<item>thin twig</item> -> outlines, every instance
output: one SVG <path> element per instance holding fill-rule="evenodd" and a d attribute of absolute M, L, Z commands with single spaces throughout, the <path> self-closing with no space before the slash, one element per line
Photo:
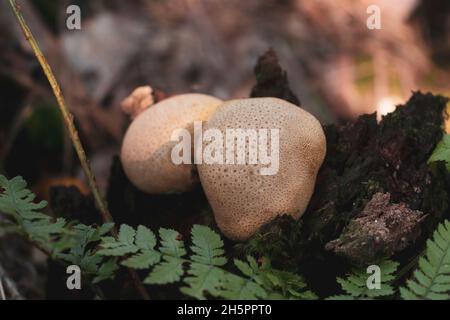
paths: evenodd
<path fill-rule="evenodd" d="M 4 284 L 4 286 L 8 292 L 9 294 L 10 300 L 24 300 L 24 298 L 21 294 L 17 288 L 16 284 L 9 277 L 4 269 L 0 263 L 0 284 Z M 6 300 L 6 296 L 3 291 L 3 295 L 5 296 L 5 300 Z M 3 289 L 3 288 L 4 287 L 0 288 Z"/>
<path fill-rule="evenodd" d="M 98 207 L 103 217 L 103 221 L 112 222 L 112 217 L 108 210 L 105 202 L 99 191 L 95 178 L 91 169 L 74 123 L 74 118 L 68 109 L 59 85 L 55 78 L 52 70 L 33 35 L 20 11 L 20 7 L 15 0 L 9 0 L 10 3 L 19 22 L 26 39 L 30 44 L 51 86 L 59 106 L 66 126 L 69 132 L 73 144 L 81 163 L 83 169 L 88 179 L 89 185 L 92 191 Z"/>
<path fill-rule="evenodd" d="M 104 222 L 113 222 L 113 219 L 108 209 L 106 202 L 100 192 L 94 175 L 87 158 L 74 123 L 74 118 L 67 107 L 63 94 L 50 66 L 46 59 L 20 11 L 20 7 L 15 0 L 9 0 L 10 4 L 26 38 L 33 50 L 51 86 L 58 103 L 61 112 L 67 129 L 82 166 L 83 170 L 87 177 L 89 185 L 101 214 Z M 131 277 L 136 288 L 140 294 L 145 299 L 149 299 L 148 293 L 134 270 L 128 269 Z M 113 229 L 113 234 L 117 237 L 117 229 Z"/>
<path fill-rule="evenodd" d="M 6 300 L 6 297 L 2 282 L 2 278 L 0 276 L 0 299 L 2 300 Z"/>

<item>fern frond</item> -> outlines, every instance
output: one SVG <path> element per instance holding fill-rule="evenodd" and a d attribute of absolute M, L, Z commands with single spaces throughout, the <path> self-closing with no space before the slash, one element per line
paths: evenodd
<path fill-rule="evenodd" d="M 224 288 L 224 292 L 222 297 L 227 299 L 242 300 L 268 299 L 277 300 L 285 299 L 300 300 L 310 300 L 317 299 L 316 295 L 307 289 L 307 286 L 302 277 L 296 274 L 290 272 L 277 270 L 272 268 L 270 261 L 263 259 L 261 266 L 254 258 L 249 256 L 246 262 L 235 259 L 235 265 L 245 277 L 239 277 L 233 274 L 228 275 Z"/>
<path fill-rule="evenodd" d="M 153 232 L 147 228 L 143 226 L 139 226 L 137 230 L 135 244 L 140 249 L 140 253 L 122 262 L 122 265 L 132 268 L 137 269 L 145 269 L 149 267 L 154 265 L 160 261 L 161 257 L 160 253 L 155 250 L 156 245 L 157 243 L 156 238 Z"/>
<path fill-rule="evenodd" d="M 48 204 L 44 201 L 34 204 L 35 196 L 27 187 L 26 181 L 21 177 L 17 177 L 9 180 L 4 176 L 0 174 L 0 188 L 4 189 L 0 196 L 0 211 L 13 218 L 28 236 L 32 240 L 37 241 L 43 248 L 47 249 L 52 236 L 61 234 L 65 231 L 66 221 L 63 219 L 58 219 L 56 223 L 52 223 L 52 218 L 40 212 Z"/>
<path fill-rule="evenodd" d="M 279 299 L 302 300 L 314 300 L 319 298 L 313 292 L 307 289 L 307 285 L 303 277 L 297 274 L 285 271 L 271 269 L 266 275 L 272 284 L 272 290 L 269 294 L 268 299 Z"/>
<path fill-rule="evenodd" d="M 189 286 L 181 288 L 181 292 L 186 295 L 195 298 L 199 300 L 206 300 L 205 292 L 214 297 L 219 297 L 222 293 L 222 285 L 225 278 L 225 271 L 212 265 L 208 265 L 195 262 L 191 264 L 187 274 L 189 275 L 183 281 Z"/>
<path fill-rule="evenodd" d="M 235 258 L 234 263 L 237 268 L 245 277 L 240 277 L 230 273 L 227 275 L 222 294 L 222 297 L 232 300 L 251 300 L 264 299 L 267 297 L 267 293 L 262 284 L 264 281 L 260 274 L 260 267 L 254 258 L 248 257 L 246 262 L 236 259 Z"/>
<path fill-rule="evenodd" d="M 118 264 L 116 259 L 108 259 L 106 262 L 102 263 L 100 267 L 96 271 L 96 275 L 93 279 L 93 284 L 97 284 L 103 281 L 111 279 L 114 279 L 116 273 L 119 268 Z"/>
<path fill-rule="evenodd" d="M 99 255 L 113 257 L 122 257 L 131 254 L 136 254 L 123 261 L 121 264 L 124 266 L 136 269 L 146 269 L 154 265 L 159 262 L 161 257 L 160 253 L 155 250 L 156 242 L 156 238 L 153 232 L 144 226 L 139 226 L 137 231 L 127 225 L 121 225 L 117 240 L 112 237 L 106 237 L 102 238 L 101 249 L 97 252 Z"/>
<path fill-rule="evenodd" d="M 208 292 L 211 296 L 216 296 L 220 295 L 225 272 L 219 268 L 227 263 L 225 256 L 224 258 L 223 242 L 219 235 L 206 226 L 195 225 L 192 230 L 192 243 L 191 250 L 194 253 L 191 258 L 192 262 L 187 273 L 188 275 L 184 281 L 188 286 L 181 289 L 184 294 L 199 299 L 205 299 L 204 293 Z"/>
<path fill-rule="evenodd" d="M 111 256 L 115 256 L 119 257 L 127 254 L 139 252 L 138 246 L 134 243 L 136 232 L 133 228 L 127 225 L 123 225 L 120 227 L 119 234 L 117 240 L 112 237 L 104 237 L 101 245 L 102 249 L 98 251 L 98 255 Z"/>
<path fill-rule="evenodd" d="M 184 244 L 182 240 L 182 236 L 176 231 L 171 229 L 160 228 L 159 234 L 161 239 L 161 243 L 160 250 L 164 255 L 171 256 L 177 258 L 181 258 L 186 255 L 186 252 Z"/>
<path fill-rule="evenodd" d="M 186 261 L 182 258 L 187 254 L 183 241 L 181 241 L 181 235 L 174 230 L 161 228 L 159 232 L 161 240 L 161 245 L 159 249 L 162 255 L 163 262 L 157 264 L 149 275 L 144 281 L 144 283 L 151 284 L 165 284 L 174 283 L 180 281 L 184 273 L 183 264 Z"/>
<path fill-rule="evenodd" d="M 437 229 L 434 233 L 433 238 L 428 240 L 425 255 L 419 259 L 418 269 L 414 273 L 413 279 L 407 281 L 407 287 L 400 288 L 401 298 L 408 300 L 426 299 L 429 300 L 450 300 L 450 221 L 445 221 L 439 225 Z"/>
<path fill-rule="evenodd" d="M 394 274 L 398 267 L 399 263 L 388 260 L 384 260 L 378 265 L 380 269 L 380 288 L 376 288 L 370 289 L 368 285 L 368 280 L 371 275 L 365 270 L 355 270 L 345 278 L 337 278 L 337 280 L 345 294 L 330 297 L 326 300 L 341 300 L 364 299 L 371 299 L 390 296 L 395 293 L 392 282 L 395 278 Z"/>
<path fill-rule="evenodd" d="M 68 223 L 63 219 L 55 220 L 39 211 L 45 207 L 46 202 L 34 203 L 35 195 L 26 186 L 26 182 L 20 177 L 9 180 L 0 175 L 0 211 L 12 218 L 19 229 L 41 248 L 46 248 L 53 258 L 72 264 L 78 265 L 84 273 L 90 276 L 94 284 L 114 277 L 120 265 L 140 270 L 149 270 L 149 274 L 145 281 L 148 284 L 168 284 L 182 281 L 186 286 L 181 288 L 182 293 L 199 300 L 211 296 L 216 298 L 235 299 L 307 299 L 316 297 L 307 290 L 302 277 L 291 273 L 273 269 L 268 262 L 260 264 L 252 257 L 248 257 L 246 261 L 235 260 L 234 265 L 242 275 L 235 274 L 224 268 L 227 264 L 224 249 L 224 244 L 219 234 L 205 226 L 194 225 L 191 233 L 192 237 L 190 255 L 186 249 L 180 233 L 170 229 L 159 229 L 159 247 L 155 234 L 143 225 L 135 229 L 127 225 L 120 226 L 117 239 L 108 235 L 115 224 L 108 223 L 99 227 Z"/>
<path fill-rule="evenodd" d="M 17 177 L 9 180 L 5 177 L 0 175 L 0 189 L 3 189 L 0 195 L 0 211 L 11 217 L 17 224 L 22 232 L 26 234 L 28 238 L 50 254 L 53 258 L 62 260 L 68 263 L 80 266 L 84 273 L 96 277 L 96 281 L 106 280 L 112 278 L 114 272 L 117 268 L 113 259 L 105 261 L 102 256 L 96 254 L 94 250 L 87 249 L 90 244 L 96 243 L 113 228 L 114 224 L 108 223 L 100 227 L 95 227 L 79 224 L 71 227 L 65 220 L 60 218 L 55 221 L 49 216 L 40 212 L 48 204 L 44 201 L 38 203 L 34 203 L 35 195 L 27 188 L 27 184 L 23 178 Z"/>
<path fill-rule="evenodd" d="M 37 220 L 51 219 L 42 215 L 39 211 L 46 207 L 47 203 L 43 201 L 39 203 L 34 203 L 35 196 L 31 191 L 27 189 L 27 182 L 21 177 L 16 177 L 10 180 L 9 180 L 4 176 L 0 174 L 0 187 L 4 190 L 0 196 L 0 211 L 10 215 L 19 220 L 24 219 L 32 221 Z"/>
<path fill-rule="evenodd" d="M 83 271 L 85 273 L 95 276 L 95 283 L 112 278 L 113 276 L 112 272 L 107 273 L 106 270 L 117 270 L 116 260 L 112 259 L 108 260 L 105 264 L 103 257 L 101 255 L 97 255 L 95 251 L 87 249 L 89 245 L 97 242 L 115 226 L 111 223 L 107 223 L 98 228 L 81 224 L 75 225 L 71 230 L 75 233 L 69 237 L 65 246 L 62 247 L 63 239 L 57 242 L 61 248 L 56 254 L 56 257 L 65 261 L 71 264 L 78 265 Z"/>
<path fill-rule="evenodd" d="M 223 248 L 224 244 L 220 236 L 215 232 L 206 226 L 194 225 L 192 229 L 192 244 L 191 249 L 194 253 L 191 258 L 194 262 L 202 263 L 207 265 L 220 266 L 226 265 L 227 259 L 223 256 L 224 252 Z"/>

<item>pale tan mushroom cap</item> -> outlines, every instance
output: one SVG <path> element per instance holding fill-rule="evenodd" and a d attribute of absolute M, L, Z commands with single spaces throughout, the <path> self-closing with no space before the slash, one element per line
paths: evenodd
<path fill-rule="evenodd" d="M 142 113 L 154 104 L 153 89 L 149 86 L 142 86 L 144 87 L 139 87 L 133 91 L 131 95 L 123 100 L 121 103 L 121 108 L 125 113 L 130 115 L 133 120 Z"/>
<path fill-rule="evenodd" d="M 208 121 L 222 101 L 214 97 L 200 94 L 185 94 L 166 99 L 150 108 L 138 116 L 131 124 L 125 136 L 122 147 L 121 158 L 126 175 L 135 186 L 146 193 L 155 194 L 174 192 L 182 192 L 190 190 L 198 180 L 193 173 L 194 165 L 175 165 L 171 158 L 172 149 L 178 143 L 170 141 L 173 133 L 176 129 L 188 129 L 191 133 L 193 140 L 193 121 Z"/>
<path fill-rule="evenodd" d="M 280 165 L 278 174 L 271 176 L 264 176 L 260 174 L 260 168 L 268 166 L 260 165 L 222 165 L 216 164 L 212 165 L 204 164 L 198 166 L 200 179 L 213 210 L 217 224 L 223 233 L 232 240 L 243 241 L 247 239 L 257 231 L 260 227 L 269 222 L 279 215 L 288 214 L 297 219 L 304 213 L 313 194 L 317 174 L 324 160 L 326 152 L 326 139 L 321 125 L 315 117 L 302 109 L 286 101 L 274 98 L 257 98 L 250 99 L 230 101 L 223 104 L 209 121 L 206 128 L 215 128 L 220 130 L 225 137 L 226 129 L 280 129 L 280 154 L 279 161 Z"/>

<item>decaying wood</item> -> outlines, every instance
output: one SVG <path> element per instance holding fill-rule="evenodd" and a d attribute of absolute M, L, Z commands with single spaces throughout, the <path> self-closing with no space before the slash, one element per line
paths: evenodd
<path fill-rule="evenodd" d="M 290 88 L 286 71 L 283 70 L 278 61 L 278 57 L 273 49 L 271 49 L 261 57 L 260 57 L 255 68 L 255 74 L 257 83 L 251 93 L 251 98 L 264 97 L 274 97 L 279 98 L 300 106 L 300 101 Z"/>
<path fill-rule="evenodd" d="M 366 205 L 360 214 L 353 219 L 339 238 L 328 243 L 325 248 L 333 251 L 337 254 L 346 258 L 356 264 L 366 265 L 371 263 L 375 263 L 384 257 L 389 257 L 403 250 L 407 247 L 415 242 L 420 235 L 422 227 L 421 223 L 424 221 L 426 216 L 422 212 L 411 210 L 405 203 L 391 203 L 389 194 L 376 193 Z"/>

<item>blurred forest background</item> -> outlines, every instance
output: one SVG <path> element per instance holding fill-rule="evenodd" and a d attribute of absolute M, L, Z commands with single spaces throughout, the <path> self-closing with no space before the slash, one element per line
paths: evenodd
<path fill-rule="evenodd" d="M 440 0 L 338 0 L 225 0 L 110 0 L 80 1 L 22 0 L 21 4 L 23 12 L 60 82 L 69 106 L 74 115 L 84 144 L 101 187 L 105 192 L 113 157 L 118 154 L 129 119 L 121 110 L 120 103 L 136 86 L 149 85 L 169 95 L 190 92 L 208 93 L 224 99 L 248 97 L 255 80 L 252 71 L 258 58 L 271 47 L 276 51 L 283 67 L 287 70 L 292 89 L 300 98 L 304 107 L 319 118 L 324 124 L 354 118 L 363 113 L 386 113 L 408 98 L 412 89 L 450 96 L 450 1 Z M 49 187 L 59 185 L 76 185 L 82 192 L 88 192 L 84 178 L 60 117 L 53 95 L 41 70 L 12 13 L 7 0 L 0 0 L 0 173 L 11 176 L 22 175 L 41 199 L 49 199 Z M 42 298 L 45 294 L 46 259 L 17 241 L 7 242 L 0 232 L 0 276 L 6 272 L 17 285 L 17 293 L 29 298 Z M 71 31 L 66 29 L 67 7 L 72 4 L 80 5 L 82 15 L 82 29 Z M 366 23 L 368 6 L 374 4 L 381 8 L 381 30 L 368 30 Z"/>

